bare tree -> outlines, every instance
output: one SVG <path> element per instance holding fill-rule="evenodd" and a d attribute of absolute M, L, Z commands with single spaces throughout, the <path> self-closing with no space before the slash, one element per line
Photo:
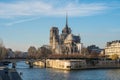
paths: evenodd
<path fill-rule="evenodd" d="M 21 57 L 22 53 L 21 51 L 16 51 L 14 52 L 15 54 L 15 58 L 22 58 L 22 55 Z"/>
<path fill-rule="evenodd" d="M 51 50 L 46 48 L 47 47 L 42 47 L 40 48 L 41 54 L 41 58 L 47 58 L 48 56 L 48 55 L 52 54 L 52 51 Z"/>
<path fill-rule="evenodd" d="M 93 50 L 92 50 L 90 54 L 91 58 L 98 58 L 99 57 L 99 53 Z"/>
<path fill-rule="evenodd" d="M 28 57 L 31 58 L 35 58 L 37 51 L 35 47 L 34 46 L 30 46 L 28 50 Z"/>
<path fill-rule="evenodd" d="M 0 47 L 0 58 L 1 60 L 4 59 L 7 53 L 7 51 L 5 47 Z"/>
<path fill-rule="evenodd" d="M 1 38 L 0 40 L 0 60 L 4 59 L 7 53 L 7 49 L 3 46 L 3 42 Z"/>
<path fill-rule="evenodd" d="M 81 49 L 81 54 L 84 55 L 85 55 L 89 54 L 88 49 L 84 47 Z"/>
<path fill-rule="evenodd" d="M 0 47 L 3 47 L 3 41 L 0 37 Z"/>
<path fill-rule="evenodd" d="M 37 51 L 36 55 L 36 59 L 37 59 L 41 58 L 42 54 L 41 53 L 41 48 L 38 48 Z"/>

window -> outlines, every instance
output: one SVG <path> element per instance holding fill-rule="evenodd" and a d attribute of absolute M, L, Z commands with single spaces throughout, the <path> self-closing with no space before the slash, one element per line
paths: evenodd
<path fill-rule="evenodd" d="M 71 68 L 71 66 L 67 66 L 67 68 Z"/>

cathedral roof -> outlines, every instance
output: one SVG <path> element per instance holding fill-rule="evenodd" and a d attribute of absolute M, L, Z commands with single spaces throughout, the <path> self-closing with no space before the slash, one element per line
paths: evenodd
<path fill-rule="evenodd" d="M 78 36 L 72 35 L 74 34 L 69 34 L 65 40 L 64 43 L 72 43 L 70 42 L 80 43 L 80 37 Z"/>
<path fill-rule="evenodd" d="M 73 36 L 76 43 L 80 43 L 80 36 L 77 36 L 75 35 Z"/>
<path fill-rule="evenodd" d="M 74 41 L 74 37 L 73 34 L 69 34 L 67 37 L 67 40 L 72 41 Z"/>
<path fill-rule="evenodd" d="M 51 30 L 58 30 L 58 27 L 51 27 L 50 31 Z"/>

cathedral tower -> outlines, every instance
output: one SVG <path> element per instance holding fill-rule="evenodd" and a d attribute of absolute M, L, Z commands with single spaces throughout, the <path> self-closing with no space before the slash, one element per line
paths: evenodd
<path fill-rule="evenodd" d="M 57 47 L 59 43 L 59 31 L 57 27 L 52 27 L 50 30 L 50 46 L 51 46 L 54 51 L 56 47 Z"/>

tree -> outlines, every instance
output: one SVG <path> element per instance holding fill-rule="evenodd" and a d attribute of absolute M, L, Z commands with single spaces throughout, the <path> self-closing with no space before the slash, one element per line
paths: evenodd
<path fill-rule="evenodd" d="M 31 58 L 35 58 L 37 51 L 35 47 L 34 46 L 30 46 L 28 50 L 28 57 Z"/>
<path fill-rule="evenodd" d="M 117 54 L 114 54 L 109 57 L 113 60 L 115 60 L 119 59 L 119 56 Z"/>
<path fill-rule="evenodd" d="M 90 54 L 91 58 L 98 58 L 99 54 L 99 53 L 93 50 L 92 50 Z"/>
<path fill-rule="evenodd" d="M 41 53 L 41 48 L 38 48 L 37 50 L 36 59 L 41 58 L 42 54 Z"/>
<path fill-rule="evenodd" d="M 4 59 L 7 53 L 7 49 L 3 46 L 3 42 L 1 38 L 0 40 L 0 60 Z"/>
<path fill-rule="evenodd" d="M 0 47 L 0 60 L 1 60 L 5 58 L 7 53 L 7 49 L 4 47 Z"/>
<path fill-rule="evenodd" d="M 48 55 L 52 54 L 52 51 L 51 50 L 46 48 L 47 47 L 42 46 L 40 49 L 41 53 L 41 58 L 47 58 L 48 56 Z"/>
<path fill-rule="evenodd" d="M 88 49 L 84 47 L 81 49 L 81 54 L 85 55 L 88 54 L 89 54 Z"/>
<path fill-rule="evenodd" d="M 22 53 L 21 51 L 16 51 L 14 52 L 15 54 L 15 58 L 22 58 L 22 55 L 21 57 Z"/>
<path fill-rule="evenodd" d="M 0 39 L 0 47 L 3 47 L 3 41 L 4 40 Z"/>

